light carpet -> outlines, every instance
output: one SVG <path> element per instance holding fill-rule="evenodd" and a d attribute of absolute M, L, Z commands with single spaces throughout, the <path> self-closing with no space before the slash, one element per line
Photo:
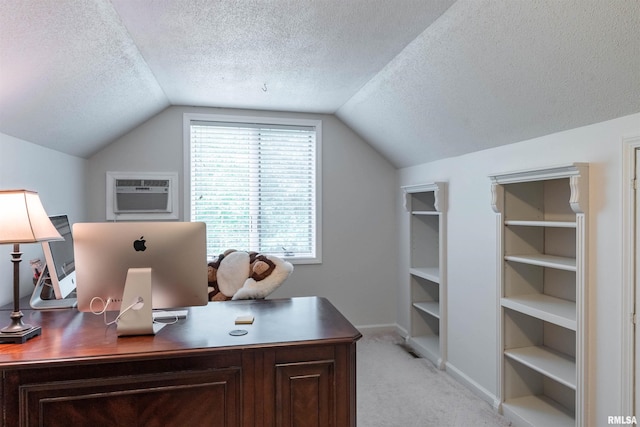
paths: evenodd
<path fill-rule="evenodd" d="M 505 418 L 495 412 L 491 406 L 444 372 L 438 369 L 428 360 L 416 357 L 408 352 L 403 346 L 403 340 L 395 334 L 366 334 L 357 344 L 357 427 L 412 427 L 479 426 L 496 427 L 512 425 Z"/>

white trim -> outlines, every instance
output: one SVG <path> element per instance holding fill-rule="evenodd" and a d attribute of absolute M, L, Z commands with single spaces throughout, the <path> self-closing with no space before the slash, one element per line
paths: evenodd
<path fill-rule="evenodd" d="M 505 375 L 503 358 L 504 346 L 503 326 L 504 320 L 504 309 L 501 304 L 504 286 L 503 249 L 503 232 L 504 220 L 503 216 L 504 208 L 504 186 L 492 183 L 491 188 L 491 206 L 496 215 L 495 231 L 496 253 L 496 300 L 497 312 L 496 323 L 497 345 L 496 388 L 496 393 L 494 406 L 499 413 L 502 414 L 502 405 L 504 392 L 503 388 Z"/>
<path fill-rule="evenodd" d="M 390 323 L 388 324 L 382 324 L 356 325 L 355 327 L 363 336 L 367 335 L 382 334 L 399 334 L 403 339 L 405 335 L 402 334 L 402 331 L 397 324 Z"/>
<path fill-rule="evenodd" d="M 183 205 L 185 221 L 191 221 L 191 205 L 190 201 L 191 175 L 190 132 L 190 126 L 192 121 L 203 121 L 241 123 L 272 124 L 314 127 L 316 132 L 316 248 L 315 258 L 285 258 L 293 264 L 322 264 L 322 258 L 322 142 L 322 120 L 314 119 L 301 119 L 285 117 L 272 117 L 195 113 L 183 113 L 183 144 L 184 196 Z"/>
<path fill-rule="evenodd" d="M 183 116 L 183 192 L 183 215 L 184 221 L 189 222 L 191 221 L 191 203 L 189 193 L 190 195 L 191 181 L 191 161 L 190 142 L 190 122 L 196 118 L 192 118 L 196 114 L 186 113 Z"/>
<path fill-rule="evenodd" d="M 507 184 L 531 181 L 550 180 L 550 179 L 563 178 L 574 176 L 579 176 L 584 173 L 584 168 L 588 168 L 588 163 L 578 162 L 564 165 L 558 165 L 540 168 L 535 168 L 523 170 L 500 173 L 490 175 L 491 181 L 500 184 Z"/>
<path fill-rule="evenodd" d="M 500 405 L 500 399 L 492 393 L 464 373 L 448 361 L 446 364 L 446 371 L 450 376 L 463 385 L 484 401 L 490 404 L 493 408 L 495 410 L 500 413 L 499 409 Z"/>
<path fill-rule="evenodd" d="M 405 341 L 408 339 L 409 335 L 409 333 L 407 329 L 403 327 L 398 324 L 395 324 L 396 331 Z"/>
<path fill-rule="evenodd" d="M 635 340 L 632 319 L 635 303 L 634 299 L 635 265 L 636 253 L 634 237 L 638 231 L 635 225 L 635 193 L 632 185 L 635 172 L 635 150 L 640 149 L 640 135 L 622 137 L 623 149 L 621 184 L 622 188 L 622 228 L 621 232 L 622 240 L 622 312 L 621 321 L 622 341 L 621 380 L 621 393 L 620 414 L 632 414 L 634 407 L 634 384 L 633 379 L 635 350 L 634 345 Z M 635 408 L 637 412 L 640 408 Z"/>

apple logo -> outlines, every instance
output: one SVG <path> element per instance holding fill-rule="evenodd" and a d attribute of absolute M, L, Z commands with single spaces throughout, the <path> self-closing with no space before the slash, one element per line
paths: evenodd
<path fill-rule="evenodd" d="M 147 249 L 145 245 L 146 239 L 145 241 L 144 236 L 141 236 L 140 239 L 136 240 L 133 242 L 133 246 L 136 251 L 144 251 Z"/>

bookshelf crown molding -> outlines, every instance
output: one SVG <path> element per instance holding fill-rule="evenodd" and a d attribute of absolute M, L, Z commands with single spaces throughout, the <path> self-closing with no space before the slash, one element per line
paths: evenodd
<path fill-rule="evenodd" d="M 444 212 L 446 209 L 446 201 L 445 192 L 446 182 L 439 181 L 430 183 L 413 185 L 409 185 L 401 187 L 404 193 L 404 209 L 411 212 L 411 199 L 410 195 L 414 193 L 426 192 L 433 191 L 435 200 L 434 201 L 434 207 L 436 212 Z"/>
<path fill-rule="evenodd" d="M 503 207 L 500 202 L 501 201 L 499 186 L 507 184 L 534 181 L 539 181 L 565 178 L 569 178 L 571 192 L 570 203 L 572 210 L 576 213 L 585 213 L 588 209 L 588 174 L 589 164 L 582 162 L 576 162 L 565 165 L 561 165 L 540 169 L 530 169 L 503 173 L 491 175 L 489 177 L 492 183 L 491 188 L 491 201 L 492 209 L 497 213 L 502 212 Z"/>

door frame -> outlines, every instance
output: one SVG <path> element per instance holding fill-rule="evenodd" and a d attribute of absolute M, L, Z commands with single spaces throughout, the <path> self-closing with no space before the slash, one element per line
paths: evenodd
<path fill-rule="evenodd" d="M 622 293 L 622 330 L 621 391 L 621 414 L 630 415 L 636 415 L 640 408 L 636 407 L 636 402 L 640 396 L 636 396 L 636 384 L 634 380 L 640 373 L 640 355 L 635 355 L 636 341 L 640 340 L 640 335 L 634 326 L 635 302 L 640 292 L 640 285 L 636 279 L 636 269 L 640 269 L 640 265 L 636 265 L 637 253 L 640 248 L 636 248 L 636 234 L 640 232 L 640 224 L 636 223 L 636 192 L 634 188 L 634 182 L 636 170 L 640 165 L 636 165 L 636 150 L 640 150 L 640 135 L 623 137 L 622 182 L 622 269 L 623 286 Z"/>

